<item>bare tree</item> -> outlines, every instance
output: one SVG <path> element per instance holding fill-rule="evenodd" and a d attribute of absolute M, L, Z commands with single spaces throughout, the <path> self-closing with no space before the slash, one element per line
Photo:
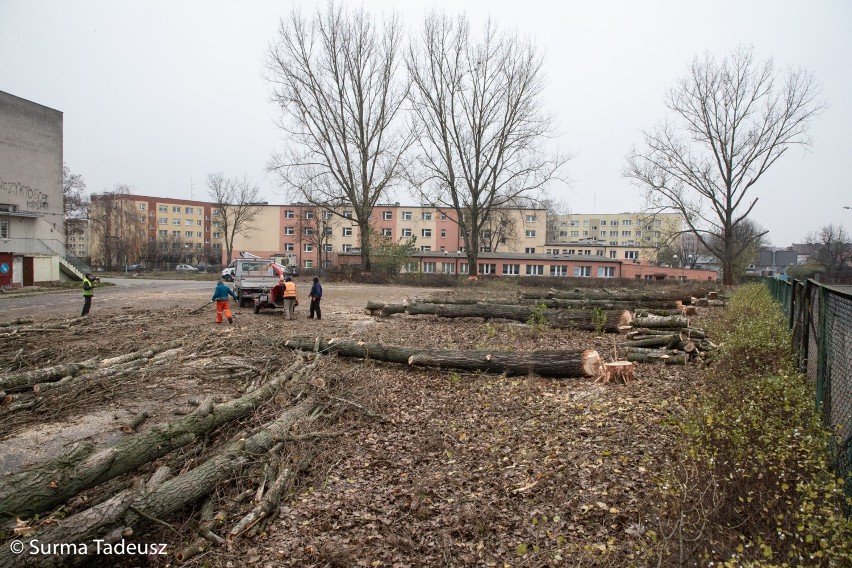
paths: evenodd
<path fill-rule="evenodd" d="M 72 173 L 68 164 L 63 163 L 63 195 L 65 246 L 69 247 L 68 236 L 83 234 L 85 230 L 85 220 L 88 216 L 89 206 L 89 198 L 85 195 L 86 183 L 82 175 Z"/>
<path fill-rule="evenodd" d="M 737 237 L 737 227 L 745 221 L 757 202 L 750 191 L 763 174 L 791 147 L 811 144 L 807 134 L 812 119 L 818 115 L 825 105 L 818 100 L 819 90 L 810 73 L 791 69 L 782 74 L 777 72 L 771 59 L 761 63 L 755 61 L 752 48 L 739 48 L 721 62 L 708 54 L 694 60 L 687 75 L 667 94 L 666 105 L 674 115 L 675 123 L 666 122 L 655 130 L 645 133 L 645 148 L 631 152 L 625 174 L 643 188 L 652 206 L 681 213 L 689 229 L 705 247 L 722 261 L 724 285 L 734 284 L 734 263 L 762 234 L 743 239 Z"/>
<path fill-rule="evenodd" d="M 809 234 L 805 242 L 813 246 L 814 254 L 813 260 L 825 269 L 825 276 L 831 279 L 844 270 L 847 264 L 852 262 L 852 243 L 849 235 L 842 226 L 829 225 L 823 227 L 817 232 Z"/>
<path fill-rule="evenodd" d="M 559 240 L 560 226 L 560 217 L 570 213 L 570 206 L 563 200 L 548 198 L 541 200 L 541 206 L 545 208 L 546 212 L 546 243 L 554 243 Z"/>
<path fill-rule="evenodd" d="M 227 178 L 221 173 L 214 173 L 207 176 L 207 185 L 213 206 L 214 223 L 219 223 L 224 235 L 227 259 L 224 264 L 229 264 L 232 259 L 234 241 L 236 236 L 244 234 L 253 229 L 252 222 L 260 210 L 259 205 L 259 187 L 245 179 Z"/>
<path fill-rule="evenodd" d="M 140 219 L 139 212 L 135 209 L 132 193 L 128 185 L 117 184 L 112 191 L 92 195 L 91 202 L 90 218 L 92 233 L 92 261 L 107 269 L 113 269 L 121 267 L 127 263 L 138 262 L 147 249 L 146 226 L 144 218 Z"/>
<path fill-rule="evenodd" d="M 403 160 L 413 138 L 400 119 L 400 112 L 407 95 L 407 83 L 398 72 L 402 26 L 395 16 L 378 26 L 364 9 L 350 11 L 332 2 L 309 20 L 294 10 L 288 20 L 280 21 L 278 42 L 270 49 L 266 67 L 269 81 L 274 85 L 272 98 L 285 113 L 278 126 L 287 134 L 286 147 L 272 156 L 269 168 L 279 174 L 284 191 L 338 215 L 351 206 L 360 232 L 362 270 L 370 271 L 370 218 L 373 208 L 398 180 L 404 167 Z"/>
<path fill-rule="evenodd" d="M 472 38 L 469 22 L 462 16 L 452 19 L 445 15 L 431 14 L 426 19 L 419 42 L 412 42 L 408 52 L 407 65 L 413 81 L 412 91 L 413 111 L 418 130 L 420 177 L 415 181 L 424 199 L 434 206 L 454 208 L 463 237 L 471 274 L 476 274 L 480 237 L 494 210 L 541 189 L 556 176 L 567 158 L 557 155 L 547 155 L 542 147 L 550 132 L 552 118 L 543 112 L 541 100 L 544 87 L 543 60 L 532 43 L 513 34 L 500 32 L 492 21 L 487 21 L 480 39 Z"/>

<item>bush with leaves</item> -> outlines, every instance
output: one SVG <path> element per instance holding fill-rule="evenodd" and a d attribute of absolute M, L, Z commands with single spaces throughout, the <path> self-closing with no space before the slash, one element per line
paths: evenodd
<path fill-rule="evenodd" d="M 660 565 L 785 566 L 852 566 L 852 522 L 843 515 L 850 502 L 843 492 L 844 479 L 837 479 L 831 466 L 830 433 L 823 425 L 814 403 L 814 394 L 805 377 L 794 372 L 790 350 L 791 340 L 779 308 L 762 285 L 748 285 L 737 290 L 716 333 L 722 339 L 722 353 L 705 397 L 694 401 L 686 419 L 680 423 L 683 436 L 681 451 L 672 460 L 674 466 L 660 483 L 664 504 L 659 530 L 648 531 L 650 550 Z"/>

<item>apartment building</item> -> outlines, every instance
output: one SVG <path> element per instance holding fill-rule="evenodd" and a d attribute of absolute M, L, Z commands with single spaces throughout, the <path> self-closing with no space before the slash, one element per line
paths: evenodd
<path fill-rule="evenodd" d="M 224 245 L 224 230 L 213 204 L 208 202 L 170 198 L 109 193 L 92 195 L 90 215 L 90 251 L 93 264 L 109 268 L 121 267 L 126 264 L 144 263 L 151 267 L 165 267 L 176 263 L 209 264 L 220 264 Z"/>
<path fill-rule="evenodd" d="M 359 256 L 361 249 L 360 231 L 354 211 L 349 207 L 341 207 L 331 211 L 308 204 L 294 204 L 261 206 L 259 216 L 265 221 L 252 223 L 252 228 L 235 239 L 234 250 L 250 252 L 259 256 L 268 256 L 279 253 L 294 255 L 298 265 L 306 270 L 322 266 L 327 268 L 339 264 L 339 256 Z M 385 238 L 394 243 L 413 238 L 416 250 L 424 253 L 465 251 L 465 244 L 453 211 L 441 207 L 394 204 L 379 204 L 373 209 L 369 224 L 377 237 Z M 508 208 L 499 212 L 499 218 L 483 232 L 480 248 L 483 252 L 503 252 L 528 253 L 543 252 L 546 232 L 546 213 L 544 209 L 526 208 Z M 272 247 L 277 237 L 278 247 Z"/>
<path fill-rule="evenodd" d="M 555 240 L 546 243 L 546 252 L 552 254 L 572 254 L 599 256 L 611 259 L 624 260 L 646 264 L 656 262 L 656 253 L 663 242 L 683 229 L 683 219 L 679 214 L 669 213 L 658 214 L 636 213 L 622 213 L 618 214 L 568 214 L 558 216 Z"/>

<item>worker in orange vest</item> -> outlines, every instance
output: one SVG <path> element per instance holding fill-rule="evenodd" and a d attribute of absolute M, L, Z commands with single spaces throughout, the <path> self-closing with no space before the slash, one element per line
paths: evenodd
<path fill-rule="evenodd" d="M 295 284 L 290 276 L 285 277 L 285 286 L 283 296 L 288 320 L 292 320 L 295 306 L 298 305 L 297 293 L 297 289 Z"/>

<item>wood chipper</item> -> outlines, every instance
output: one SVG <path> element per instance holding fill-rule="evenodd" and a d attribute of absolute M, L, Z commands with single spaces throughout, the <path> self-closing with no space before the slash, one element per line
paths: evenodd
<path fill-rule="evenodd" d="M 270 263 L 269 266 L 278 277 L 277 283 L 273 286 L 261 286 L 258 293 L 254 296 L 254 310 L 255 314 L 259 314 L 263 309 L 270 309 L 283 308 L 285 304 L 284 300 L 285 282 L 285 268 L 275 263 Z"/>

